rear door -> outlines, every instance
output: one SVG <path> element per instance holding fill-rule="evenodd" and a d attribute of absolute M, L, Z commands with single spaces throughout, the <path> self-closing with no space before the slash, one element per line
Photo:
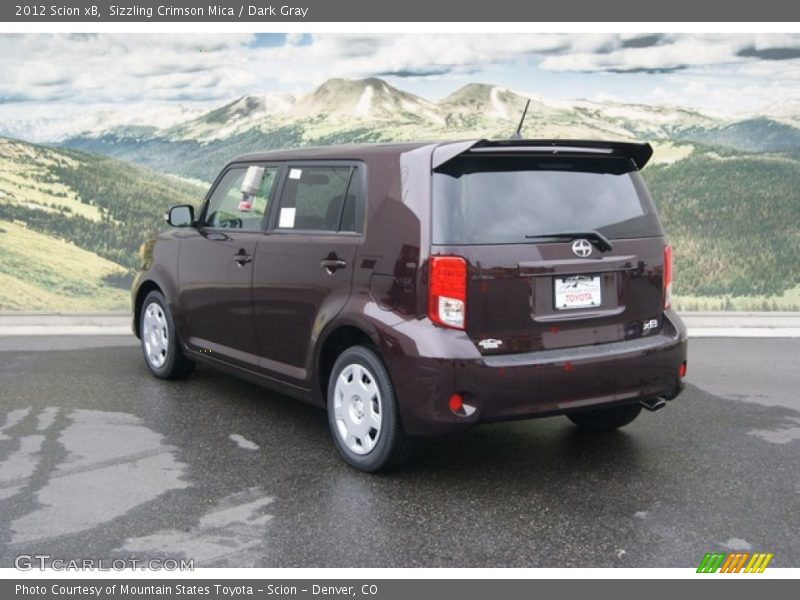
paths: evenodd
<path fill-rule="evenodd" d="M 275 165 L 242 165 L 230 166 L 218 180 L 200 216 L 197 226 L 182 239 L 178 268 L 180 302 L 185 314 L 186 343 L 191 347 L 212 357 L 244 367 L 257 369 L 259 359 L 254 324 L 251 287 L 256 246 L 261 236 L 280 168 Z M 251 176 L 248 180 L 248 168 Z"/>
<path fill-rule="evenodd" d="M 462 255 L 468 263 L 466 331 L 484 352 L 504 353 L 595 344 L 634 338 L 658 332 L 663 306 L 662 276 L 665 240 L 653 204 L 631 159 L 615 156 L 561 156 L 464 154 L 438 168 L 434 175 L 432 254 Z"/>
<path fill-rule="evenodd" d="M 271 376 L 302 385 L 309 383 L 312 351 L 317 338 L 326 325 L 340 312 L 349 298 L 356 250 L 363 232 L 363 197 L 365 170 L 363 164 L 338 162 L 300 162 L 287 164 L 280 198 L 268 230 L 256 247 L 253 293 L 255 329 L 261 356 L 261 369 Z"/>

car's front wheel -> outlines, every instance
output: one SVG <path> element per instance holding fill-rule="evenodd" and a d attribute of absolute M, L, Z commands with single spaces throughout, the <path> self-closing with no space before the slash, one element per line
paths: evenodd
<path fill-rule="evenodd" d="M 141 345 L 146 365 L 154 376 L 163 379 L 179 379 L 188 376 L 196 364 L 185 357 L 180 347 L 175 328 L 173 319 L 164 296 L 159 291 L 152 291 L 145 297 L 139 317 L 139 328 Z"/>
<path fill-rule="evenodd" d="M 346 462 L 362 471 L 373 472 L 388 470 L 400 466 L 410 458 L 419 440 L 405 434 L 401 425 L 394 389 L 388 372 L 379 356 L 371 348 L 364 346 L 354 346 L 345 350 L 336 360 L 329 379 L 327 404 L 330 429 L 337 449 Z"/>
<path fill-rule="evenodd" d="M 637 404 L 630 404 L 630 405 L 608 408 L 595 411 L 568 414 L 567 416 L 578 428 L 586 431 L 597 432 L 610 431 L 624 426 L 632 422 L 640 413 L 642 409 L 641 405 Z"/>

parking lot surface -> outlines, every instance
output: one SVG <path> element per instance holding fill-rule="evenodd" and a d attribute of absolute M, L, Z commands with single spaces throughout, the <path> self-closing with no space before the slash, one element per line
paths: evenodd
<path fill-rule="evenodd" d="M 183 382 L 163 382 L 150 377 L 132 337 L 0 338 L 0 566 L 11 567 L 17 555 L 41 553 L 64 559 L 191 558 L 196 566 L 455 567 L 614 567 L 695 567 L 707 551 L 752 550 L 775 553 L 771 566 L 800 567 L 800 339 L 691 339 L 687 391 L 661 412 L 643 414 L 627 428 L 607 435 L 582 435 L 564 417 L 482 426 L 465 435 L 431 440 L 411 466 L 387 475 L 367 475 L 349 468 L 335 455 L 324 412 L 204 367 Z"/>

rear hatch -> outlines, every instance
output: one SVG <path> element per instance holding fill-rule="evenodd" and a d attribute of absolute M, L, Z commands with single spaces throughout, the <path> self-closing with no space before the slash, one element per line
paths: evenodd
<path fill-rule="evenodd" d="M 650 157 L 649 145 L 617 144 L 611 150 L 569 147 L 559 150 L 520 146 L 508 148 L 494 146 L 473 148 L 448 160 L 434 169 L 432 212 L 432 255 L 460 256 L 466 260 L 465 330 L 485 355 L 600 344 L 651 335 L 661 330 L 664 301 L 665 236 L 651 199 L 637 169 Z"/>

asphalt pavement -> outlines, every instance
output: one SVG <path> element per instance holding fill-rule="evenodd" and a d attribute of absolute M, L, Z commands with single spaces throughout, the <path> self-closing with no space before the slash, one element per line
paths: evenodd
<path fill-rule="evenodd" d="M 626 429 L 606 435 L 582 435 L 564 417 L 482 426 L 465 435 L 431 440 L 411 466 L 390 475 L 365 475 L 348 467 L 336 456 L 322 411 L 203 367 L 184 382 L 163 382 L 150 377 L 132 336 L 49 336 L 0 338 L 0 566 L 10 567 L 19 554 L 45 553 L 61 559 L 193 558 L 196 566 L 455 567 L 507 566 L 512 567 L 695 567 L 707 551 L 750 550 L 775 553 L 771 567 L 800 567 L 800 338 L 692 339 L 687 390 L 658 413 L 644 413 Z"/>

